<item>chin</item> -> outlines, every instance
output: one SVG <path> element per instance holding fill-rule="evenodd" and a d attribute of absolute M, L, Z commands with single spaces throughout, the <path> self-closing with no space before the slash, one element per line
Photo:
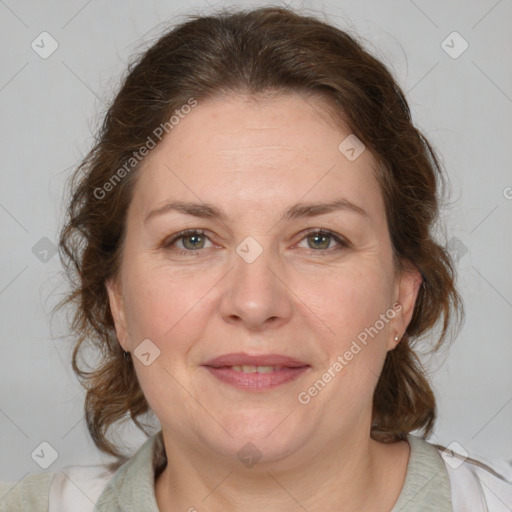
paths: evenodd
<path fill-rule="evenodd" d="M 245 459 L 257 459 L 263 463 L 280 461 L 303 446 L 308 436 L 304 424 L 297 424 L 297 418 L 292 418 L 294 413 L 278 411 L 273 411 L 266 414 L 260 410 L 255 411 L 246 411 L 230 418 L 224 418 L 223 425 L 232 437 L 226 434 L 218 445 L 218 449 L 230 457 L 235 457 L 243 463 Z"/>

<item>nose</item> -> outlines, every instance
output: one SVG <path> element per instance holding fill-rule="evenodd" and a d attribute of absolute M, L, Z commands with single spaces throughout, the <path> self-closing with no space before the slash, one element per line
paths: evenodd
<path fill-rule="evenodd" d="M 233 267 L 223 282 L 222 298 L 220 309 L 222 316 L 226 322 L 233 324 L 239 324 L 252 331 L 264 329 L 270 326 L 276 328 L 288 322 L 293 310 L 293 295 L 286 281 L 286 274 L 283 266 L 279 264 L 279 260 L 269 247 L 264 247 L 260 244 L 262 251 L 256 259 L 246 258 L 243 253 L 243 247 L 233 254 Z"/>

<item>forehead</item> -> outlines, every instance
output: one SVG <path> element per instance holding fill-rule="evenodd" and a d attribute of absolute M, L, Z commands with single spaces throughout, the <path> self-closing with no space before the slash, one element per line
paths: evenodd
<path fill-rule="evenodd" d="M 379 187 L 374 174 L 376 163 L 370 152 L 366 150 L 355 160 L 350 161 L 338 147 L 350 135 L 350 131 L 331 117 L 321 99 L 295 94 L 283 94 L 261 101 L 242 96 L 219 97 L 200 103 L 176 125 L 166 138 L 146 156 L 140 170 L 133 200 L 132 208 L 141 215 L 173 199 L 178 199 L 217 204 L 234 217 L 264 213 L 296 203 L 302 198 L 307 202 L 330 201 L 343 197 L 361 206 L 372 216 L 381 216 L 384 208 Z"/>

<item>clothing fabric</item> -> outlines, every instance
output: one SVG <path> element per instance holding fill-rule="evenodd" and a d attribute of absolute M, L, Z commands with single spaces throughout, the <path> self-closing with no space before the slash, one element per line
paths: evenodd
<path fill-rule="evenodd" d="M 159 512 L 155 495 L 155 480 L 166 465 L 166 456 L 161 431 L 144 443 L 137 453 L 116 471 L 109 471 L 106 466 L 70 466 L 59 472 L 29 475 L 16 484 L 0 483 L 0 512 Z M 512 467 L 505 466 L 498 472 L 479 461 L 470 460 L 456 454 L 446 454 L 421 438 L 408 434 L 407 439 L 411 448 L 404 486 L 391 512 L 512 512 Z M 195 507 L 200 510 L 200 503 Z"/>

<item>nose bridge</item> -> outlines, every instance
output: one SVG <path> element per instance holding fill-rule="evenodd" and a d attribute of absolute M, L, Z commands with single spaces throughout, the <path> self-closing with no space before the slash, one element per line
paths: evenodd
<path fill-rule="evenodd" d="M 252 327 L 261 326 L 268 318 L 277 318 L 284 319 L 290 314 L 291 305 L 284 286 L 275 274 L 279 266 L 278 255 L 272 253 L 271 237 L 257 241 L 253 236 L 248 236 L 237 245 L 233 257 L 233 270 L 230 274 L 228 289 L 224 295 L 222 306 L 222 315 L 232 319 L 236 317 Z"/>

